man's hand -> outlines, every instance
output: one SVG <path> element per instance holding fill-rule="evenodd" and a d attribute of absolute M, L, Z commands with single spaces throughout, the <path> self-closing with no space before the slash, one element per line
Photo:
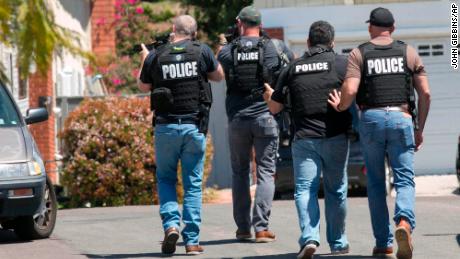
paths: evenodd
<path fill-rule="evenodd" d="M 148 55 L 149 53 L 149 51 L 146 46 L 142 43 L 141 45 L 142 51 L 140 53 L 141 59 L 142 64 Z"/>
<path fill-rule="evenodd" d="M 223 33 L 219 34 L 218 39 L 219 37 L 219 45 L 223 45 L 221 46 L 228 44 L 226 37 L 225 39 L 225 35 L 226 34 Z"/>
<path fill-rule="evenodd" d="M 271 97 L 274 91 L 269 84 L 265 83 L 264 86 L 265 86 L 265 90 L 263 94 L 263 99 L 264 97 L 265 102 L 269 102 L 271 99 Z"/>
<path fill-rule="evenodd" d="M 341 96 L 341 92 L 334 89 L 329 95 L 328 103 L 337 111 L 340 112 L 342 111 L 338 109 L 338 107 L 340 103 Z"/>
<path fill-rule="evenodd" d="M 419 151 L 421 149 L 423 142 L 423 132 L 419 130 L 416 130 L 414 131 L 415 135 L 415 152 Z"/>

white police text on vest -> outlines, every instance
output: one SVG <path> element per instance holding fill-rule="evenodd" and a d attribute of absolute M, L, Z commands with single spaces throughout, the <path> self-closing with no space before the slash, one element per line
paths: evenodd
<path fill-rule="evenodd" d="M 178 63 L 174 64 L 162 65 L 163 79 L 176 79 L 193 77 L 198 76 L 197 68 L 197 64 L 196 60 L 191 62 L 186 62 Z"/>
<path fill-rule="evenodd" d="M 259 60 L 259 53 L 257 52 L 246 52 L 248 53 L 242 52 L 244 53 L 238 53 L 238 57 L 237 55 L 238 61 L 254 61 Z"/>
<path fill-rule="evenodd" d="M 367 61 L 368 72 L 368 75 L 383 74 L 405 73 L 404 72 L 404 61 L 403 57 L 391 57 L 387 58 L 383 58 L 369 59 Z"/>
<path fill-rule="evenodd" d="M 300 64 L 299 64 L 295 66 L 295 73 L 307 73 L 312 72 L 327 71 L 329 70 L 329 66 L 328 62 L 320 62 L 316 63 Z"/>

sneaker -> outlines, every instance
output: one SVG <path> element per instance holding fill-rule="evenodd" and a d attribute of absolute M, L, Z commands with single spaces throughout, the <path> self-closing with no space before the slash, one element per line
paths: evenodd
<path fill-rule="evenodd" d="M 248 241 L 252 239 L 252 235 L 250 231 L 243 231 L 238 229 L 236 232 L 236 239 L 240 241 Z"/>
<path fill-rule="evenodd" d="M 333 249 L 331 250 L 331 254 L 333 255 L 348 254 L 350 252 L 350 248 L 349 245 L 346 245 L 345 247 L 337 249 Z"/>
<path fill-rule="evenodd" d="M 412 257 L 413 247 L 411 243 L 411 227 L 409 223 L 404 219 L 401 219 L 395 231 L 395 238 L 398 245 L 398 249 L 396 255 L 397 259 L 412 259 Z"/>
<path fill-rule="evenodd" d="M 264 231 L 260 231 L 256 233 L 256 238 L 255 242 L 258 243 L 265 243 L 272 242 L 276 240 L 276 237 L 274 233 L 270 231 L 266 230 Z"/>
<path fill-rule="evenodd" d="M 313 241 L 308 241 L 307 244 L 302 247 L 297 256 L 297 259 L 312 259 L 315 252 L 316 252 L 318 245 Z"/>
<path fill-rule="evenodd" d="M 175 252 L 176 248 L 176 244 L 179 237 L 179 232 L 176 228 L 172 227 L 169 227 L 165 232 L 164 240 L 163 240 L 161 248 L 162 253 L 167 254 L 172 254 Z"/>
<path fill-rule="evenodd" d="M 203 247 L 199 245 L 186 245 L 185 247 L 187 256 L 188 255 L 199 255 L 203 253 L 204 251 Z"/>
<path fill-rule="evenodd" d="M 393 249 L 392 247 L 380 248 L 375 247 L 373 250 L 372 255 L 373 257 L 386 258 L 393 258 Z"/>

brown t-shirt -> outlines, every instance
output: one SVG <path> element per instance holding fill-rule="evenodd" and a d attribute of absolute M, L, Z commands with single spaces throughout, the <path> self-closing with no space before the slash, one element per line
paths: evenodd
<path fill-rule="evenodd" d="M 345 78 L 361 78 L 361 72 L 363 64 L 363 59 L 360 51 L 358 48 L 354 48 L 350 53 L 348 58 L 347 73 Z M 421 76 L 427 76 L 425 69 L 424 71 L 424 66 L 420 57 L 415 49 L 411 46 L 407 45 L 407 64 L 409 69 L 414 73 L 414 77 Z M 387 45 L 392 43 L 393 39 L 389 37 L 376 37 L 369 42 L 378 45 Z"/>

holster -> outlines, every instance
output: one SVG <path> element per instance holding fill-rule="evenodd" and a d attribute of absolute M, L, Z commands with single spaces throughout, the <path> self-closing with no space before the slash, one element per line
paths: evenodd
<path fill-rule="evenodd" d="M 409 87 L 409 98 L 408 102 L 409 106 L 409 111 L 412 117 L 414 128 L 416 130 L 420 129 L 419 128 L 417 116 L 417 108 L 416 101 L 415 90 L 413 85 L 412 78 L 411 76 L 407 76 L 407 78 L 406 80 Z"/>
<path fill-rule="evenodd" d="M 201 82 L 200 99 L 199 113 L 198 115 L 199 123 L 198 128 L 200 133 L 207 134 L 209 125 L 210 111 L 213 99 L 212 94 L 211 85 L 207 82 Z"/>

